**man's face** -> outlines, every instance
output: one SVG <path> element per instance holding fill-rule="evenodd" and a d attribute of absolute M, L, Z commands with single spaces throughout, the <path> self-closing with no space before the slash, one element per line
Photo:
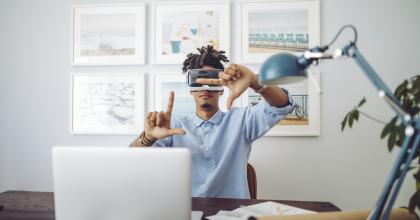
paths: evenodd
<path fill-rule="evenodd" d="M 219 96 L 223 95 L 223 91 L 216 91 L 202 90 L 200 91 L 196 91 L 190 92 L 191 94 L 194 98 L 196 105 L 197 109 L 199 107 L 204 110 L 209 109 L 207 110 L 211 110 L 218 107 Z M 216 68 L 209 66 L 203 66 L 202 69 L 216 69 Z"/>

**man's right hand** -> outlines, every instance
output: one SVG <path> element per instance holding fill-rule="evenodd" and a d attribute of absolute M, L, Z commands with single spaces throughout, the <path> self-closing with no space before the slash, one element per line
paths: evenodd
<path fill-rule="evenodd" d="M 170 128 L 171 114 L 172 110 L 174 101 L 174 93 L 172 90 L 169 95 L 169 100 L 166 112 L 160 111 L 162 112 L 150 112 L 147 114 L 144 127 L 145 127 L 145 134 L 147 139 L 151 140 L 158 139 L 162 139 L 174 135 L 182 135 L 186 132 L 181 128 Z"/>

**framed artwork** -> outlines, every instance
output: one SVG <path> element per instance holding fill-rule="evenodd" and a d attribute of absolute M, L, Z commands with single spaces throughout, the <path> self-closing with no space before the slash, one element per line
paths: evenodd
<path fill-rule="evenodd" d="M 182 63 L 188 53 L 198 53 L 197 48 L 208 45 L 214 45 L 216 49 L 226 51 L 227 55 L 229 54 L 229 34 L 230 30 L 229 26 L 230 22 L 229 15 L 229 3 L 203 2 L 190 2 L 186 3 L 156 3 L 153 5 L 154 9 L 154 24 L 155 28 L 154 47 L 154 64 L 178 64 Z"/>
<path fill-rule="evenodd" d="M 145 44 L 145 5 L 142 3 L 128 4 L 116 5 L 112 4 L 104 5 L 83 5 L 73 7 L 73 65 L 119 65 L 144 64 Z"/>
<path fill-rule="evenodd" d="M 169 92 L 173 90 L 175 94 L 173 107 L 172 114 L 173 117 L 182 117 L 191 115 L 196 113 L 196 107 L 195 102 L 193 97 L 190 93 L 186 81 L 186 75 L 177 73 L 154 73 L 154 111 L 166 111 L 167 104 L 169 99 Z M 226 105 L 226 101 L 228 96 L 228 88 L 225 87 L 223 95 L 219 99 L 219 107 L 221 111 L 227 111 Z M 233 107 L 237 107 L 241 105 L 241 99 L 237 99 L 233 104 Z"/>
<path fill-rule="evenodd" d="M 143 74 L 133 73 L 73 73 L 72 86 L 72 134 L 105 134 L 128 135 L 137 135 L 143 130 L 145 111 L 145 78 Z"/>
<path fill-rule="evenodd" d="M 265 134 L 265 136 L 320 136 L 320 95 L 313 81 L 309 77 L 303 81 L 296 83 L 278 86 L 288 90 L 296 104 L 292 112 Z M 243 101 L 242 102 L 244 106 L 251 105 L 256 105 L 262 98 L 260 94 L 256 93 L 253 90 L 249 89 L 242 97 Z M 309 74 L 317 84 L 319 87 L 320 83 L 320 74 L 314 70 Z"/>
<path fill-rule="evenodd" d="M 300 53 L 310 48 L 320 44 L 320 23 L 319 0 L 293 0 L 289 1 L 252 2 L 242 2 L 242 63 L 261 63 L 273 54 L 281 52 Z"/>

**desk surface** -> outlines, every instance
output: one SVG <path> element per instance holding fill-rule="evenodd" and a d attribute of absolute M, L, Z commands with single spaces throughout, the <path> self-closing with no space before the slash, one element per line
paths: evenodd
<path fill-rule="evenodd" d="M 0 206 L 4 206 L 2 211 L 0 207 L 0 220 L 52 220 L 55 218 L 54 213 L 53 193 L 49 192 L 39 192 L 17 191 L 9 191 L 0 193 Z M 206 198 L 192 198 L 192 209 L 196 211 L 203 211 L 204 213 L 203 217 L 215 214 L 220 210 L 232 210 L 237 208 L 241 205 L 251 205 L 269 200 L 236 199 Z M 328 202 L 298 201 L 274 200 L 270 200 L 277 202 L 318 212 L 341 211 L 336 206 Z"/>

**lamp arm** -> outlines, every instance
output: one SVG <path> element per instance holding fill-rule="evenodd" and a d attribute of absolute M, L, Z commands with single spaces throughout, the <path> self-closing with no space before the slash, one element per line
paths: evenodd
<path fill-rule="evenodd" d="M 406 135 L 405 139 L 403 140 L 403 144 L 389 174 L 383 190 L 373 209 L 371 211 L 367 219 L 369 220 L 388 219 L 394 203 L 396 199 L 405 177 L 409 169 L 411 162 L 417 153 L 417 150 L 419 146 L 420 137 L 418 125 L 415 133 L 410 135 Z M 418 121 L 415 124 L 419 125 Z M 388 197 L 392 194 L 391 198 Z"/>
<path fill-rule="evenodd" d="M 388 216 L 389 218 L 394 203 L 397 198 L 399 192 L 404 180 L 404 178 L 408 171 L 410 167 L 411 162 L 415 157 L 418 152 L 417 152 L 420 142 L 420 137 L 419 130 L 417 127 L 415 134 L 411 136 L 406 134 L 405 141 L 407 140 L 409 148 L 406 155 L 405 155 L 407 158 L 401 168 L 399 172 L 399 178 L 397 175 L 398 180 L 394 189 L 392 193 L 392 195 L 388 202 L 387 206 L 383 215 L 384 219 L 388 219 Z M 372 210 L 372 214 L 373 216 L 373 212 Z"/>
<path fill-rule="evenodd" d="M 354 43 L 352 42 L 342 49 L 342 55 L 345 56 L 352 57 L 363 71 L 379 92 L 379 96 L 392 108 L 406 128 L 405 133 L 405 139 L 403 140 L 403 144 L 391 170 L 384 188 L 379 199 L 369 215 L 368 219 L 388 219 L 394 203 L 400 190 L 404 179 L 409 169 L 411 162 L 416 156 L 420 141 L 420 123 L 417 117 L 406 112 L 398 100 L 375 71 L 369 64 L 364 57 L 359 51 Z"/>
<path fill-rule="evenodd" d="M 404 110 L 399 101 L 393 94 L 383 81 L 375 71 L 369 64 L 364 57 L 359 51 L 354 43 L 350 43 L 342 49 L 342 55 L 354 58 L 354 59 L 359 66 L 364 72 L 365 74 L 374 85 L 379 92 L 380 97 L 385 100 L 388 104 L 394 111 L 400 119 L 403 124 L 407 126 L 412 116 Z"/>

